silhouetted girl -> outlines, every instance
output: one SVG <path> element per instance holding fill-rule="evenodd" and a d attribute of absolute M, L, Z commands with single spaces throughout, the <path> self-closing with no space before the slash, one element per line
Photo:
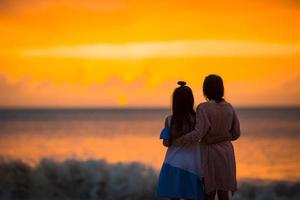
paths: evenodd
<path fill-rule="evenodd" d="M 202 177 L 201 160 L 200 145 L 195 143 L 191 145 L 175 146 L 170 146 L 167 151 L 163 165 L 160 173 L 157 191 L 157 196 L 163 198 L 178 199 L 182 198 L 185 199 L 202 200 L 204 197 Z M 194 109 L 194 98 L 191 88 L 185 85 L 186 83 L 182 81 L 178 82 L 180 86 L 173 91 L 172 106 L 172 115 L 167 117 L 165 121 L 165 127 L 161 134 L 160 138 L 163 139 L 164 146 L 169 146 L 177 138 L 193 130 L 194 128 L 196 115 Z"/>

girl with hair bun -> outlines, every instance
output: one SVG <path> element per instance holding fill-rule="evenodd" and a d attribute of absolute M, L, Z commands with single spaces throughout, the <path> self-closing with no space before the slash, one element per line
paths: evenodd
<path fill-rule="evenodd" d="M 172 98 L 172 114 L 165 119 L 165 127 L 160 135 L 160 139 L 163 139 L 163 143 L 165 146 L 169 146 L 167 151 L 165 157 L 160 173 L 156 195 L 158 198 L 167 198 L 175 200 L 178 199 L 203 200 L 204 194 L 202 178 L 202 174 L 200 146 L 199 144 L 176 146 L 172 145 L 173 141 L 185 134 L 193 130 L 194 128 L 196 116 L 194 109 L 194 97 L 190 87 L 186 86 L 186 82 L 182 81 L 177 82 L 179 86 L 174 90 Z"/>

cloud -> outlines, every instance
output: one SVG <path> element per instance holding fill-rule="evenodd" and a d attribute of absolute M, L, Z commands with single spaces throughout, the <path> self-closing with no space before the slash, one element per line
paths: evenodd
<path fill-rule="evenodd" d="M 284 91 L 288 90 L 286 91 L 290 91 L 292 90 L 296 91 L 299 97 L 300 97 L 300 75 L 297 76 L 297 77 L 291 80 L 287 80 L 282 86 L 282 88 Z"/>
<path fill-rule="evenodd" d="M 3 107 L 101 107 L 124 106 L 142 107 L 145 106 L 165 106 L 168 102 L 164 101 L 169 99 L 169 93 L 170 84 L 168 83 L 162 84 L 155 88 L 148 88 L 144 79 L 137 79 L 131 82 L 125 82 L 118 77 L 112 76 L 102 83 L 95 83 L 84 86 L 79 84 L 73 83 L 56 84 L 49 80 L 43 80 L 36 82 L 29 78 L 24 77 L 23 79 L 15 82 L 9 81 L 4 75 L 0 74 L 0 108 Z M 157 90 L 162 90 L 166 92 L 157 96 Z"/>
<path fill-rule="evenodd" d="M 19 91 L 22 86 L 22 84 L 21 82 L 13 83 L 9 83 L 5 77 L 4 75 L 0 74 L 0 102 L 4 100 L 6 98 L 4 97 L 10 96 L 14 97 L 15 93 Z"/>
<path fill-rule="evenodd" d="M 86 45 L 64 46 L 57 46 L 39 49 L 27 49 L 22 52 L 21 55 L 27 57 L 43 57 L 66 58 L 102 59 L 123 59 L 127 60 L 134 59 L 161 58 L 195 57 L 240 57 L 263 56 L 286 56 L 300 54 L 300 45 L 279 44 L 244 41 L 211 40 L 206 40 L 182 41 L 156 41 L 135 43 L 113 44 L 96 44 Z"/>
<path fill-rule="evenodd" d="M 96 0 L 82 1 L 84 0 L 42 0 L 44 1 L 36 0 L 0 0 L 0 9 L 1 11 L 7 13 L 5 14 L 10 14 L 15 13 L 11 11 L 18 11 L 30 9 L 43 9 L 49 7 L 63 6 L 67 8 L 67 7 L 72 8 L 78 8 L 85 9 L 93 11 L 102 12 L 110 12 L 122 10 L 127 9 L 127 6 L 124 1 L 114 0 L 107 1 L 103 0 L 102 1 Z"/>

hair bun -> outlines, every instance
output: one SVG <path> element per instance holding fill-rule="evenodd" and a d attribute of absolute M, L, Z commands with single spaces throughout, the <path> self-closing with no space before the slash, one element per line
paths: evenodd
<path fill-rule="evenodd" d="M 181 86 L 181 87 L 186 85 L 186 82 L 184 81 L 178 81 L 177 84 Z"/>

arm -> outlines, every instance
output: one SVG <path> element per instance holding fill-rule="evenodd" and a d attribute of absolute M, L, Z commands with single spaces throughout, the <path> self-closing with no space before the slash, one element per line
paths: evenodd
<path fill-rule="evenodd" d="M 227 135 L 227 136 L 222 135 L 222 136 L 206 137 L 204 137 L 201 141 L 201 143 L 208 144 L 208 145 L 213 144 L 215 144 L 226 141 L 230 141 L 232 138 L 232 137 Z"/>
<path fill-rule="evenodd" d="M 177 145 L 181 145 L 197 143 L 205 136 L 210 127 L 210 123 L 203 108 L 202 108 L 198 106 L 196 116 L 196 122 L 194 130 L 188 133 L 181 137 L 176 139 L 172 144 Z"/>
<path fill-rule="evenodd" d="M 232 107 L 233 111 L 233 116 L 232 125 L 230 131 L 230 135 L 222 136 L 206 137 L 206 136 L 202 139 L 201 143 L 202 142 L 205 144 L 214 144 L 219 143 L 225 141 L 235 140 L 239 138 L 240 136 L 240 127 L 238 118 L 236 113 L 234 109 Z"/>
<path fill-rule="evenodd" d="M 239 120 L 237 116 L 236 112 L 233 108 L 233 117 L 232 126 L 230 130 L 231 136 L 232 136 L 231 140 L 233 140 L 233 141 L 238 139 L 240 136 L 240 125 Z"/>

